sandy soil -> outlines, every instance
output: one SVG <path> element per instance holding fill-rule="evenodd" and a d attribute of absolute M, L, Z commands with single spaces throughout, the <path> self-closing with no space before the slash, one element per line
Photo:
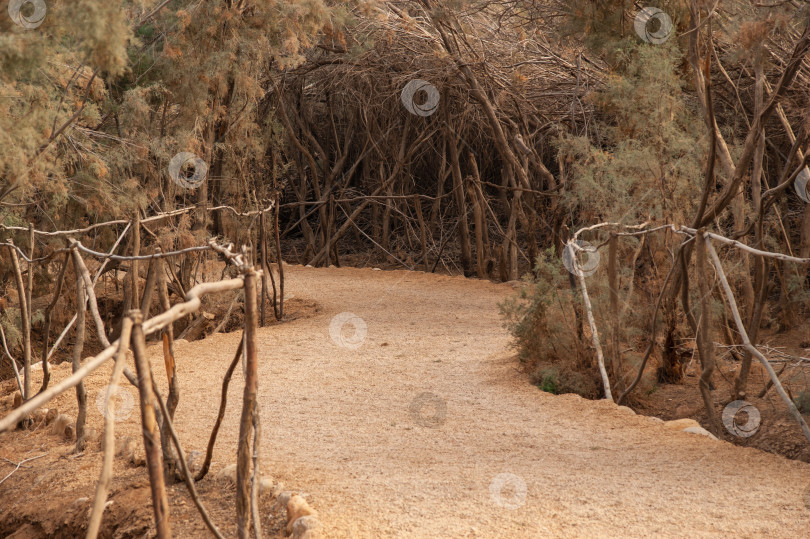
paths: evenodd
<path fill-rule="evenodd" d="M 516 291 L 509 285 L 413 272 L 342 268 L 319 269 L 288 266 L 287 296 L 317 300 L 321 308 L 310 317 L 259 330 L 260 398 L 263 425 L 262 468 L 293 490 L 306 493 L 331 537 L 533 537 L 546 536 L 683 537 L 687 536 L 804 537 L 810 529 L 810 465 L 668 428 L 606 401 L 590 402 L 573 395 L 551 396 L 528 384 L 508 348 L 509 338 L 502 326 L 496 303 Z M 186 450 L 204 450 L 218 407 L 221 378 L 239 341 L 238 332 L 176 346 L 182 396 L 175 423 Z M 238 368 L 230 390 L 228 412 L 217 444 L 213 473 L 235 460 L 242 377 Z M 89 380 L 91 404 L 110 372 L 104 367 Z M 120 432 L 137 435 L 137 412 L 117 427 Z M 159 347 L 152 347 L 153 365 L 163 364 Z M 60 397 L 59 410 L 70 411 L 71 397 Z"/>

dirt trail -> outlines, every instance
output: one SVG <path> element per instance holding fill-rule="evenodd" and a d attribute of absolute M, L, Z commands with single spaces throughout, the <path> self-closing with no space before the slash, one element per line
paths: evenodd
<path fill-rule="evenodd" d="M 287 294 L 317 300 L 323 309 L 314 317 L 259 331 L 260 389 L 264 437 L 262 446 L 264 467 L 288 485 L 308 492 L 331 537 L 480 537 L 597 536 L 801 536 L 810 531 L 810 509 L 804 505 L 810 483 L 810 465 L 665 428 L 650 419 L 634 415 L 608 402 L 590 402 L 574 396 L 553 397 L 529 385 L 512 360 L 496 303 L 514 292 L 512 286 L 419 273 L 345 269 L 315 269 L 290 266 L 287 276 Z M 216 409 L 219 379 L 239 338 L 237 334 L 182 345 L 178 351 L 183 393 L 178 420 L 188 444 L 201 448 Z M 330 338 L 330 322 L 341 312 L 351 312 L 362 319 L 368 330 L 361 345 L 350 323 L 342 333 L 346 347 Z M 235 448 L 240 378 L 235 379 L 230 417 L 217 455 Z"/>
<path fill-rule="evenodd" d="M 315 316 L 259 330 L 263 469 L 294 490 L 308 493 L 326 528 L 326 537 L 545 537 L 549 536 L 680 537 L 689 536 L 806 537 L 810 526 L 810 465 L 668 428 L 605 401 L 589 402 L 575 396 L 550 396 L 533 387 L 517 369 L 496 303 L 515 292 L 512 286 L 419 273 L 288 266 L 287 295 L 317 300 L 322 308 Z M 182 394 L 175 422 L 186 450 L 203 450 L 218 406 L 221 378 L 239 340 L 238 332 L 176 346 Z M 234 461 L 243 378 L 238 368 L 230 392 L 228 413 L 215 452 L 214 472 Z M 330 335 L 330 322 L 341 312 L 355 313 L 368 329 L 361 344 L 349 324 L 335 341 Z M 135 413 L 120 430 L 137 431 Z M 163 364 L 158 347 L 152 347 L 153 365 Z M 94 383 L 104 383 L 108 368 L 94 375 Z"/>

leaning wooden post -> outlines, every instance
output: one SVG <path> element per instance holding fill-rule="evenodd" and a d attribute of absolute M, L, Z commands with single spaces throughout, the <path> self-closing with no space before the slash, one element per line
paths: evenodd
<path fill-rule="evenodd" d="M 28 400 L 31 396 L 31 353 L 30 330 L 30 319 L 28 315 L 27 296 L 25 286 L 22 279 L 22 275 L 16 248 L 10 245 L 8 248 L 17 285 L 19 305 L 23 334 L 24 360 L 24 378 L 23 382 L 24 386 L 24 391 L 22 396 L 23 400 Z M 13 245 L 13 241 L 9 238 L 7 241 Z"/>
<path fill-rule="evenodd" d="M 143 438 L 148 471 L 149 476 L 158 538 L 163 539 L 171 536 L 169 522 L 168 503 L 163 473 L 161 451 L 157 442 L 159 438 L 155 414 L 152 402 L 154 395 L 150 365 L 146 358 L 145 345 L 145 335 L 143 329 L 143 316 L 141 310 L 132 310 L 127 314 L 133 320 L 132 337 L 132 347 L 138 379 Z"/>
<path fill-rule="evenodd" d="M 257 281 L 257 271 L 252 268 L 245 268 L 244 273 L 245 315 L 245 349 L 246 371 L 242 413 L 240 423 L 239 440 L 237 456 L 237 483 L 236 500 L 238 535 L 239 539 L 247 539 L 249 535 L 251 498 L 249 489 L 251 450 L 250 446 L 253 416 L 257 393 L 258 380 L 257 365 L 257 342 L 256 337 L 258 312 L 256 287 Z"/>
<path fill-rule="evenodd" d="M 576 274 L 580 284 L 583 301 L 586 311 L 588 321 L 591 329 L 593 345 L 596 351 L 598 366 L 602 380 L 606 399 L 613 400 L 608 376 L 605 367 L 604 357 L 592 308 L 586 285 L 584 273 L 579 266 L 577 258 L 577 250 L 579 249 L 572 239 L 569 243 L 572 255 L 571 258 L 572 268 Z"/>

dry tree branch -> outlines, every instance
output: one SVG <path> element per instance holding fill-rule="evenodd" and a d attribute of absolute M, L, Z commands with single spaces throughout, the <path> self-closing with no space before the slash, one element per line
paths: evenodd
<path fill-rule="evenodd" d="M 79 282 L 84 287 L 86 296 L 86 301 L 82 302 L 85 306 L 89 303 L 90 310 L 94 321 L 99 340 L 105 348 L 110 346 L 110 342 L 106 335 L 103 322 L 101 318 L 94 289 L 94 284 L 91 279 L 86 265 L 76 249 L 78 242 L 73 241 L 71 245 L 75 271 L 77 273 Z"/>
<path fill-rule="evenodd" d="M 749 351 L 758 358 L 760 362 L 768 373 L 777 391 L 782 398 L 791 413 L 799 424 L 806 438 L 810 443 L 810 429 L 804 420 L 802 416 L 791 399 L 785 391 L 778 377 L 768 361 L 750 341 L 741 318 L 731 289 L 726 278 L 722 265 L 712 244 L 710 235 L 705 236 L 705 243 L 710 256 L 719 276 L 727 302 L 731 311 L 736 325 L 745 347 Z"/>
<path fill-rule="evenodd" d="M 15 278 L 17 284 L 18 296 L 23 334 L 24 359 L 23 368 L 23 374 L 24 390 L 22 394 L 23 400 L 28 400 L 31 396 L 31 362 L 30 319 L 28 315 L 28 308 L 25 289 L 20 268 L 19 259 L 17 255 L 16 245 L 15 248 L 9 247 L 9 251 Z M 12 239 L 7 241 L 13 245 Z"/>
<path fill-rule="evenodd" d="M 259 491 L 261 478 L 260 473 L 260 458 L 261 426 L 259 412 L 259 402 L 255 399 L 252 422 L 254 431 L 253 448 L 253 470 L 251 480 L 251 513 L 253 522 L 255 538 L 259 539 L 263 537 L 261 526 L 261 519 L 259 509 Z"/>
<path fill-rule="evenodd" d="M 86 359 L 84 365 L 70 376 L 24 403 L 0 420 L 0 432 L 8 431 L 16 425 L 18 421 L 65 391 L 79 384 L 85 376 L 97 369 L 106 361 L 112 357 L 117 349 L 118 339 L 111 346 L 106 348 L 96 356 Z M 237 278 L 211 283 L 203 283 L 196 286 L 187 293 L 186 301 L 175 305 L 169 310 L 147 320 L 143 324 L 143 330 L 146 336 L 162 329 L 172 322 L 198 310 L 201 305 L 201 296 L 208 294 L 222 292 L 242 288 L 244 284 L 242 276 Z"/>
<path fill-rule="evenodd" d="M 103 454 L 102 469 L 96 489 L 87 531 L 86 539 L 95 539 L 98 535 L 113 470 L 113 457 L 115 442 L 114 428 L 115 424 L 114 405 L 111 398 L 113 390 L 118 388 L 120 377 L 126 362 L 126 355 L 128 350 L 132 325 L 132 321 L 129 317 L 125 317 L 122 324 L 121 335 L 118 344 L 114 367 L 106 393 L 105 402 L 105 426 L 103 444 Z"/>
<path fill-rule="evenodd" d="M 76 320 L 76 315 L 75 315 L 68 324 L 55 342 L 53 346 L 47 354 L 45 358 L 46 361 L 50 359 L 54 352 Z M 130 227 L 129 222 L 111 248 L 108 254 L 111 254 L 115 251 Z M 92 281 L 93 287 L 94 287 L 106 266 L 108 259 L 105 259 L 96 271 Z M 70 253 L 69 249 L 66 253 L 66 258 Z M 67 264 L 67 257 L 65 262 Z"/>
<path fill-rule="evenodd" d="M 236 509 L 237 519 L 237 531 L 239 539 L 245 539 L 249 536 L 250 506 L 250 495 L 248 486 L 250 463 L 250 431 L 254 422 L 253 415 L 257 399 L 258 381 L 257 348 L 256 333 L 258 314 L 256 283 L 258 272 L 251 268 L 246 268 L 244 272 L 245 318 L 245 384 L 243 396 L 243 405 L 239 431 L 239 443 L 237 453 Z"/>
<path fill-rule="evenodd" d="M 169 520 L 169 509 L 164 478 L 160 448 L 158 444 L 158 428 L 154 409 L 151 402 L 154 394 L 151 370 L 145 349 L 145 334 L 143 328 L 143 316 L 139 310 L 132 310 L 127 314 L 133 321 L 132 338 L 132 346 L 138 378 L 138 384 L 143 438 L 157 532 L 157 538 L 162 539 L 168 539 L 171 535 Z"/>
<path fill-rule="evenodd" d="M 48 453 L 40 455 L 26 459 L 17 463 L 13 463 L 16 467 L 0 481 L 0 485 L 1 484 L 17 471 L 24 463 L 41 458 L 47 455 Z"/>
<path fill-rule="evenodd" d="M 576 255 L 577 251 L 581 249 L 573 240 L 569 240 L 568 247 L 572 253 L 571 260 L 574 272 L 578 279 L 581 289 L 585 308 L 592 335 L 592 341 L 596 351 L 598 366 L 602 380 L 606 399 L 613 400 L 610 384 L 606 370 L 602 348 L 600 342 L 591 304 L 586 285 L 583 271 L 580 269 Z"/>
<path fill-rule="evenodd" d="M 76 338 L 72 354 L 72 371 L 74 374 L 80 370 L 85 338 L 86 295 L 86 291 L 80 273 L 79 266 L 74 257 L 74 269 L 76 277 L 76 292 L 78 311 L 77 315 L 76 334 Z M 76 446 L 75 451 L 78 453 L 84 451 L 85 441 L 84 431 L 86 416 L 86 393 L 84 385 L 81 380 L 76 386 L 76 394 L 78 406 L 75 434 L 76 434 Z"/>
<path fill-rule="evenodd" d="M 153 388 L 155 399 L 159 404 L 163 417 L 164 423 L 171 437 L 171 439 L 180 457 L 178 458 L 184 479 L 192 499 L 208 528 L 217 539 L 224 539 L 221 533 L 212 520 L 209 514 L 199 498 L 193 478 L 188 468 L 182 447 L 173 425 L 169 411 L 164 401 L 153 380 Z"/>
<path fill-rule="evenodd" d="M 721 435 L 721 429 L 710 391 L 711 376 L 715 368 L 715 357 L 714 342 L 711 336 L 712 332 L 711 307 L 711 291 L 709 287 L 709 278 L 706 271 L 706 254 L 704 230 L 700 229 L 696 238 L 696 250 L 697 278 L 700 297 L 701 316 L 698 323 L 697 340 L 701 363 L 701 373 L 699 381 L 699 387 L 712 431 L 715 436 Z"/>
<path fill-rule="evenodd" d="M 204 478 L 209 469 L 213 453 L 214 446 L 220 426 L 224 417 L 227 401 L 228 387 L 233 373 L 242 355 L 244 337 L 244 333 L 239 342 L 235 355 L 225 374 L 222 384 L 221 400 L 218 415 L 210 436 L 204 461 L 199 471 L 195 477 L 195 481 L 199 481 Z"/>
<path fill-rule="evenodd" d="M 9 359 L 13 368 L 14 373 L 17 384 L 19 390 L 21 395 L 25 394 L 24 393 L 23 385 L 20 376 L 18 367 L 16 361 L 10 353 L 7 343 L 5 333 L 1 322 L 0 324 L 0 337 L 2 340 L 3 350 L 5 354 Z"/>
<path fill-rule="evenodd" d="M 123 224 L 127 225 L 131 224 L 131 220 L 126 220 L 120 219 L 97 223 L 84 228 L 79 229 L 55 231 L 51 232 L 46 231 L 34 230 L 35 234 L 45 236 L 67 236 L 83 234 L 99 228 Z M 199 209 L 193 206 L 188 207 L 143 218 L 140 221 L 141 225 L 184 214 Z M 275 203 L 271 203 L 267 208 L 245 212 L 239 212 L 230 206 L 222 205 L 205 209 L 207 211 L 214 211 L 227 210 L 240 217 L 248 217 L 273 208 Z M 0 230 L 19 231 L 28 231 L 29 227 L 9 226 L 0 224 Z"/>
<path fill-rule="evenodd" d="M 49 383 L 50 377 L 48 346 L 48 341 L 50 334 L 50 328 L 52 320 L 52 313 L 60 297 L 63 286 L 66 269 L 70 261 L 70 254 L 66 253 L 57 278 L 57 283 L 52 300 L 46 308 L 44 316 L 45 320 L 42 358 L 43 374 L 42 384 L 39 392 L 45 391 Z"/>

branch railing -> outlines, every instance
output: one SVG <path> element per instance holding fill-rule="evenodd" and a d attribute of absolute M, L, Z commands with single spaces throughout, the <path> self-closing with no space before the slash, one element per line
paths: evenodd
<path fill-rule="evenodd" d="M 600 223 L 577 230 L 565 246 L 571 254 L 572 270 L 576 277 L 580 288 L 603 386 L 605 398 L 613 399 L 610 381 L 605 366 L 604 355 L 583 270 L 580 266 L 577 256 L 579 252 L 592 252 L 609 243 L 605 242 L 597 246 L 583 247 L 578 243 L 581 234 L 609 228 L 612 236 L 637 236 L 666 231 L 685 237 L 682 246 L 689 242 L 704 242 L 709 262 L 702 258 L 698 264 L 698 281 L 707 279 L 704 266 L 712 266 L 721 285 L 727 305 L 743 342 L 742 346 L 759 360 L 789 411 L 799 425 L 805 437 L 810 443 L 810 429 L 793 401 L 785 390 L 778 376 L 765 356 L 749 338 L 739 313 L 733 292 L 727 280 L 725 271 L 712 242 L 719 243 L 753 255 L 801 265 L 810 266 L 810 258 L 803 258 L 757 249 L 740 242 L 706 230 L 671 224 L 648 227 L 648 223 L 632 226 L 615 223 Z M 673 273 L 671 269 L 663 285 L 654 309 L 650 334 L 650 343 L 641 362 L 638 373 L 633 383 L 624 390 L 616 400 L 619 405 L 637 384 L 641 377 L 656 340 L 656 324 L 663 295 Z M 698 329 L 697 341 L 707 362 L 702 361 L 701 386 L 708 388 L 708 377 L 711 373 L 714 342 L 705 334 L 710 330 L 707 319 Z M 707 399 L 708 391 L 704 391 L 704 400 L 710 420 L 715 417 L 711 402 Z M 703 301 L 701 317 L 709 317 L 708 303 Z M 700 297 L 705 300 L 707 294 L 704 288 Z"/>
<path fill-rule="evenodd" d="M 76 278 L 77 312 L 48 353 L 43 355 L 43 374 L 48 373 L 47 360 L 78 319 L 83 334 L 85 312 L 89 310 L 98 338 L 104 349 L 93 357 L 81 360 L 84 338 L 80 335 L 75 345 L 73 371 L 68 377 L 48 387 L 46 379 L 38 393 L 32 396 L 31 351 L 30 331 L 23 331 L 25 361 L 22 381 L 4 334 L 1 330 L 3 351 L 11 360 L 23 399 L 23 403 L 0 420 L 0 433 L 25 424 L 34 411 L 70 389 L 76 388 L 78 405 L 76 452 L 84 449 L 83 431 L 87 403 L 82 381 L 114 356 L 115 361 L 105 400 L 105 414 L 102 467 L 88 523 L 87 538 L 98 537 L 111 479 L 114 447 L 114 428 L 112 395 L 122 374 L 138 389 L 145 450 L 158 538 L 170 537 L 169 510 L 165 487 L 168 460 L 172 454 L 171 444 L 177 452 L 180 470 L 176 475 L 186 483 L 191 497 L 209 530 L 216 538 L 222 535 L 201 502 L 194 483 L 204 477 L 208 467 L 195 478 L 189 470 L 172 420 L 178 397 L 174 394 L 176 377 L 171 330 L 173 323 L 201 310 L 203 296 L 244 289 L 245 307 L 244 348 L 248 375 L 240 425 L 240 442 L 237 457 L 237 519 L 239 537 L 248 537 L 251 532 L 260 533 L 260 516 L 255 498 L 260 480 L 258 454 L 260 428 L 256 398 L 258 384 L 256 335 L 259 307 L 256 288 L 263 271 L 253 265 L 250 251 L 244 245 L 240 252 L 234 252 L 232 244 L 219 244 L 212 237 L 207 244 L 168 252 L 157 251 L 147 255 L 139 254 L 138 239 L 134 243 L 134 254 L 129 256 L 113 254 L 132 223 L 124 221 L 111 221 L 83 229 L 42 234 L 66 236 L 68 247 L 57 249 L 38 259 L 20 249 L 10 240 L 0 244 L 7 247 L 13 261 L 23 260 L 29 264 L 29 276 L 38 261 L 51 260 L 56 253 L 66 253 L 57 288 L 60 291 L 67 263 L 72 262 Z M 109 342 L 94 288 L 109 260 L 131 262 L 132 281 L 137 279 L 137 261 L 150 260 L 150 266 L 142 301 L 136 285 L 131 291 L 133 309 L 124 314 L 118 339 Z M 197 284 L 188 290 L 182 302 L 170 306 L 164 275 L 156 277 L 163 259 L 205 251 L 217 254 L 238 271 L 239 277 Z M 145 358 L 145 337 L 164 331 L 164 355 L 171 393 L 166 403 L 155 386 L 150 364 Z M 111 226 L 127 224 L 108 253 L 100 252 L 85 246 L 72 236 L 103 226 Z M 22 320 L 30 325 L 30 309 L 18 261 L 16 268 Z M 145 320 L 152 292 L 156 286 L 164 311 Z M 209 465 L 220 421 L 216 422 L 208 446 L 206 460 Z M 92 277 L 82 255 L 102 260 Z M 125 357 L 131 349 L 135 358 L 136 374 L 126 366 Z M 262 217 L 271 207 L 238 215 Z M 263 258 L 262 267 L 269 271 L 267 261 Z M 159 217 L 179 215 L 179 210 Z M 224 412 L 225 394 L 219 414 Z M 2 227 L 14 231 L 20 227 Z M 31 237 L 37 232 L 30 226 Z M 44 350 L 48 350 L 47 335 Z M 145 219 L 136 224 L 136 230 Z"/>

